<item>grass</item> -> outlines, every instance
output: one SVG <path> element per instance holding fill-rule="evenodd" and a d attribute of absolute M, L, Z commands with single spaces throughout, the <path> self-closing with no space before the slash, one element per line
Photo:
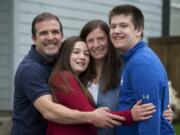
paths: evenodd
<path fill-rule="evenodd" d="M 177 124 L 173 124 L 175 129 L 176 135 L 180 135 L 180 123 L 175 123 Z"/>

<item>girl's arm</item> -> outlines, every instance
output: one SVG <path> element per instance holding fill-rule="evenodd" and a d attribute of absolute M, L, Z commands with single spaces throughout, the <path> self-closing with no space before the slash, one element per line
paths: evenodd
<path fill-rule="evenodd" d="M 111 113 L 125 117 L 126 120 L 121 122 L 124 124 L 128 124 L 127 125 L 131 124 L 135 121 L 139 121 L 146 120 L 152 117 L 152 115 L 156 110 L 155 111 L 155 107 L 152 103 L 142 104 L 140 103 L 143 101 L 138 101 L 133 107 L 131 110 L 115 111 Z"/>

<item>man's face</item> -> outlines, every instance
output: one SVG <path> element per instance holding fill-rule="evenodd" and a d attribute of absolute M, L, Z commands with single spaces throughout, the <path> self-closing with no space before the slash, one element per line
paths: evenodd
<path fill-rule="evenodd" d="M 135 28 L 133 23 L 132 22 L 132 16 L 130 15 L 125 15 L 121 14 L 123 15 L 117 15 L 112 17 L 110 24 L 110 37 L 113 44 L 120 52 L 126 52 L 130 49 L 141 39 L 142 29 L 138 28 Z"/>
<path fill-rule="evenodd" d="M 36 45 L 36 49 L 41 55 L 47 59 L 50 59 L 56 56 L 57 55 L 59 50 L 61 46 L 61 42 L 63 37 L 63 35 L 60 30 L 60 27 L 58 21 L 54 20 L 45 20 L 40 22 L 35 25 L 36 30 L 36 34 L 35 37 L 32 37 L 33 40 L 35 45 Z"/>

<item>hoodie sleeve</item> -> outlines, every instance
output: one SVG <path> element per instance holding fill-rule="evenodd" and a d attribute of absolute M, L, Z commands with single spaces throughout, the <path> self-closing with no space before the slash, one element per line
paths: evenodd
<path fill-rule="evenodd" d="M 138 99 L 142 99 L 143 102 L 141 103 L 152 103 L 154 104 L 156 108 L 156 112 L 154 113 L 152 118 L 149 119 L 144 121 L 140 121 L 138 124 L 138 127 L 139 135 L 160 135 L 160 124 L 161 114 L 163 110 L 161 108 L 162 103 L 161 99 L 166 100 L 164 97 L 164 99 L 162 98 L 164 94 L 163 95 L 162 78 L 162 74 L 160 70 L 156 67 L 152 65 L 146 64 L 139 64 L 132 67 L 130 79 L 132 83 L 132 87 L 134 92 Z"/>

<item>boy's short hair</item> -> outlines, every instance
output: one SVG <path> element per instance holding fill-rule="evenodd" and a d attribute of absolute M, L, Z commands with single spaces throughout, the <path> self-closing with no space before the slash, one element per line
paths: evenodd
<path fill-rule="evenodd" d="M 132 17 L 132 23 L 134 24 L 135 30 L 136 28 L 140 28 L 144 29 L 144 16 L 141 10 L 135 6 L 127 4 L 122 4 L 124 5 L 119 5 L 115 6 L 111 11 L 110 9 L 109 16 L 109 24 L 111 24 L 111 21 L 113 17 L 119 15 L 123 14 L 124 15 L 128 15 L 126 16 L 131 15 Z M 143 32 L 141 36 L 143 37 Z"/>

